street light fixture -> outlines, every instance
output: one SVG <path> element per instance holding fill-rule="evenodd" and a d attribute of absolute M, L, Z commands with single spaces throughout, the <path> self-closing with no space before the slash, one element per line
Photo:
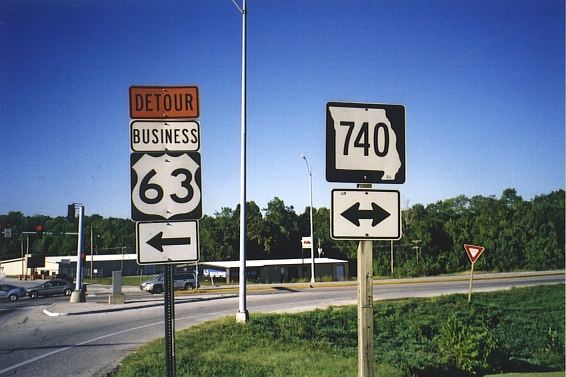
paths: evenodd
<path fill-rule="evenodd" d="M 313 215 L 312 211 L 313 211 L 312 177 L 312 170 L 308 162 L 307 158 L 304 154 L 301 156 L 305 161 L 309 178 L 310 205 L 310 232 L 311 264 L 311 283 L 315 283 L 315 277 L 314 256 L 314 243 L 313 220 Z"/>

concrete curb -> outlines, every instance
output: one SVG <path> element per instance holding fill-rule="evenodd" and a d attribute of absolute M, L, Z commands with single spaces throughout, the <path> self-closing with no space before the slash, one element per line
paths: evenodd
<path fill-rule="evenodd" d="M 159 302 L 161 303 L 138 305 L 127 305 L 129 304 L 113 305 L 117 307 L 108 308 L 110 307 L 104 307 L 105 304 L 100 304 L 100 308 L 92 308 L 85 310 L 74 312 L 54 312 L 50 310 L 50 309 L 58 304 L 52 304 L 49 308 L 43 309 L 43 313 L 48 316 L 52 317 L 67 316 L 74 316 L 91 314 L 95 314 L 115 312 L 133 310 L 146 308 L 163 306 L 163 302 Z M 80 304 L 76 304 L 80 308 Z"/>
<path fill-rule="evenodd" d="M 53 304 L 46 308 L 41 311 L 48 316 L 52 317 L 65 316 L 70 315 L 67 313 L 52 312 L 49 310 L 57 304 Z"/>

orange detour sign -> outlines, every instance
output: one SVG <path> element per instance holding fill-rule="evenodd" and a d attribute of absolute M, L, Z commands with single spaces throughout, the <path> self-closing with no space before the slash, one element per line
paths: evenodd
<path fill-rule="evenodd" d="M 199 104 L 198 87 L 194 86 L 160 87 L 161 86 L 133 86 L 129 88 L 130 111 L 130 118 L 155 119 L 197 118 L 199 117 Z"/>
<path fill-rule="evenodd" d="M 477 246 L 473 245 L 465 244 L 464 247 L 472 264 L 474 264 L 483 252 L 485 248 L 481 246 Z"/>

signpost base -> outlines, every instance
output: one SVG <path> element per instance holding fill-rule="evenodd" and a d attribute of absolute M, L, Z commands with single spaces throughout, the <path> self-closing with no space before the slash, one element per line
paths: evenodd
<path fill-rule="evenodd" d="M 119 294 L 111 294 L 108 298 L 108 304 L 114 305 L 117 304 L 125 304 L 125 295 L 121 293 Z"/>
<path fill-rule="evenodd" d="M 247 311 L 242 312 L 238 311 L 236 314 L 236 322 L 239 323 L 247 323 L 249 320 L 249 312 Z"/>
<path fill-rule="evenodd" d="M 86 297 L 85 292 L 84 292 L 81 290 L 77 291 L 73 291 L 70 297 L 70 303 L 81 303 L 86 302 Z"/>

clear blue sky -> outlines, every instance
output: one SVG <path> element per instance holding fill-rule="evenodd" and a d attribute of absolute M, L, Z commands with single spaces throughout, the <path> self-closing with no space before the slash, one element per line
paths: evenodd
<path fill-rule="evenodd" d="M 325 106 L 328 101 L 404 104 L 407 112 L 407 183 L 379 188 L 400 189 L 404 202 L 426 204 L 458 195 L 498 195 L 510 186 L 526 199 L 564 187 L 565 129 L 564 0 L 373 0 L 284 0 L 248 0 L 248 198 L 263 208 L 276 195 L 301 213 L 308 204 L 308 175 L 301 154 L 306 154 L 313 168 L 314 207 L 330 206 L 330 190 L 354 185 L 325 182 Z M 153 1 L 7 0 L 0 1 L 0 213 L 16 210 L 31 214 L 65 215 L 68 202 L 84 202 L 88 214 L 129 218 L 130 214 L 130 183 L 128 89 L 130 85 L 196 85 L 200 88 L 202 172 L 204 213 L 211 214 L 226 206 L 234 208 L 239 202 L 241 17 L 230 0 Z"/>

